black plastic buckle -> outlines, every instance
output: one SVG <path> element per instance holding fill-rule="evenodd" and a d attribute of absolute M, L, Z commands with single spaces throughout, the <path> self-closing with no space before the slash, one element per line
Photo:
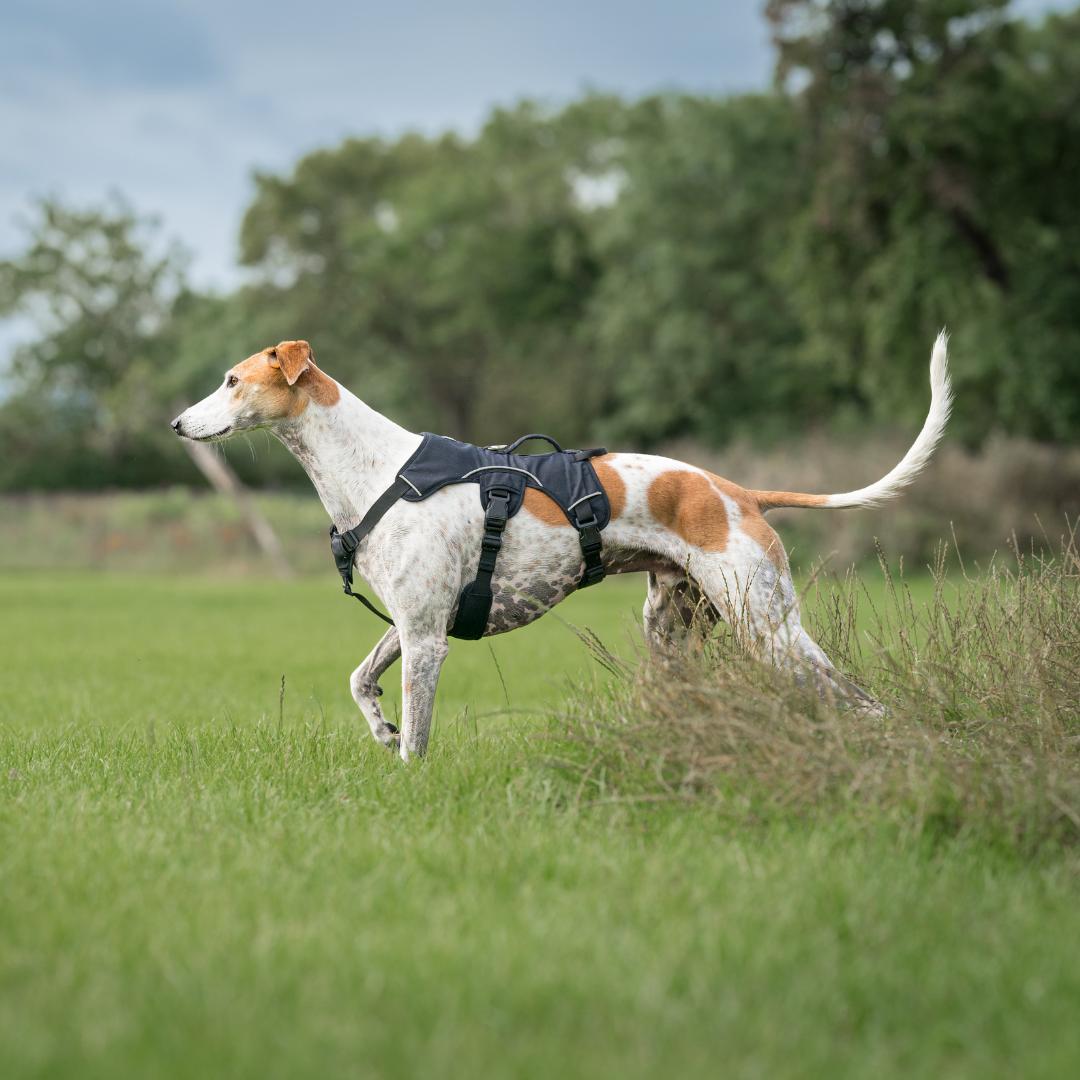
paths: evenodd
<path fill-rule="evenodd" d="M 504 530 L 508 521 L 511 493 L 504 489 L 492 489 L 489 493 L 489 499 L 485 514 L 485 530 L 501 534 Z"/>
<path fill-rule="evenodd" d="M 602 537 L 596 519 L 593 518 L 587 521 L 579 521 L 578 526 L 581 549 L 584 555 L 597 554 L 602 550 Z"/>
<path fill-rule="evenodd" d="M 493 573 L 497 562 L 497 557 L 502 545 L 502 535 L 508 522 L 510 493 L 500 489 L 494 489 L 489 495 L 489 501 L 485 513 L 484 531 L 481 541 L 481 551 L 478 562 L 478 571 L 489 575 Z"/>
<path fill-rule="evenodd" d="M 578 587 L 585 587 L 598 583 L 604 579 L 605 571 L 601 557 L 602 539 L 596 518 L 591 518 L 583 521 L 579 520 L 577 524 L 580 545 L 584 562 L 584 571 Z"/>
<path fill-rule="evenodd" d="M 330 531 L 330 541 L 332 553 L 337 561 L 353 554 L 359 546 L 354 535 L 349 531 L 340 534 L 332 524 Z"/>
<path fill-rule="evenodd" d="M 358 541 L 351 530 L 344 533 L 339 533 L 333 524 L 330 528 L 330 544 L 336 567 L 343 580 L 343 591 L 351 596 L 351 586 L 353 578 L 353 556 L 359 545 Z"/>

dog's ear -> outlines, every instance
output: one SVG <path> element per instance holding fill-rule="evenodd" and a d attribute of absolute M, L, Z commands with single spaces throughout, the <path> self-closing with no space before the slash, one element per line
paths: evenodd
<path fill-rule="evenodd" d="M 295 384 L 304 371 L 315 364 L 312 350 L 308 342 L 301 340 L 284 341 L 268 351 L 271 365 L 280 368 L 287 382 L 291 386 Z"/>

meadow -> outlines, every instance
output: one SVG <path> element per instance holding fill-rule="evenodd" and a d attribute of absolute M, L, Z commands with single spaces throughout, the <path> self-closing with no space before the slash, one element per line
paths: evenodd
<path fill-rule="evenodd" d="M 858 728 L 854 719 L 792 696 L 791 686 L 709 648 L 705 660 L 730 666 L 714 687 L 698 669 L 643 663 L 635 641 L 644 582 L 632 577 L 583 592 L 529 629 L 486 643 L 455 642 L 444 672 L 430 757 L 408 769 L 371 740 L 347 693 L 347 675 L 378 636 L 380 624 L 338 595 L 331 573 L 282 584 L 250 579 L 27 573 L 0 575 L 0 1071 L 5 1076 L 444 1076 L 1065 1076 L 1080 1067 L 1080 913 L 1075 815 L 1076 714 L 1055 672 L 1078 653 L 1075 635 L 1018 664 L 1049 674 L 1004 717 L 1040 734 L 1017 754 L 1012 786 L 975 787 L 968 766 L 936 777 L 956 814 L 913 804 L 888 770 L 806 788 L 805 778 Z M 965 582 L 943 587 L 918 576 L 890 621 L 868 614 L 889 604 L 881 571 L 867 571 L 856 614 L 841 589 L 810 592 L 811 623 L 871 683 L 888 680 L 902 716 L 898 658 L 919 652 L 921 671 L 937 655 L 921 611 L 938 597 L 937 623 L 964 609 Z M 966 689 L 934 730 L 956 753 L 978 743 L 1003 697 L 976 707 Z M 753 730 L 784 733 L 767 754 L 734 722 L 767 703 Z M 1059 579 L 1063 611 L 1024 625 L 1067 628 L 1077 581 Z M 864 759 L 909 753 L 899 718 Z M 1063 804 L 1061 812 L 1025 800 L 1041 789 Z M 389 713 L 397 700 L 397 667 L 384 678 Z M 930 703 L 943 676 L 913 686 Z M 957 647 L 955 686 L 973 670 Z M 990 760 L 971 758 L 979 775 L 997 778 Z"/>

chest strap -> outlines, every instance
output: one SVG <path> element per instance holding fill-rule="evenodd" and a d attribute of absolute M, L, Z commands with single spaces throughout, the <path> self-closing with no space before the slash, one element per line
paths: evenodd
<path fill-rule="evenodd" d="M 454 625 L 449 632 L 451 636 L 471 640 L 478 640 L 483 636 L 493 600 L 491 583 L 509 514 L 511 492 L 497 488 L 490 491 L 488 505 L 485 511 L 484 528 L 476 578 L 464 587 L 461 593 Z"/>
<path fill-rule="evenodd" d="M 378 497 L 357 526 L 340 533 L 334 524 L 330 528 L 330 545 L 337 569 L 342 576 L 344 593 L 355 598 L 386 623 L 394 625 L 393 619 L 381 612 L 367 597 L 352 590 L 354 555 L 360 544 L 375 527 L 388 510 L 411 488 L 400 476 Z"/>

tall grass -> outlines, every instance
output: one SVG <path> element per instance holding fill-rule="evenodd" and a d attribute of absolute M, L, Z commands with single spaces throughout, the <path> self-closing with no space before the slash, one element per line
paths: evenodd
<path fill-rule="evenodd" d="M 609 688 L 578 694 L 562 719 L 556 763 L 573 781 L 578 800 L 711 800 L 720 811 L 746 821 L 789 815 L 813 817 L 845 808 L 866 821 L 888 821 L 918 832 L 991 834 L 1027 851 L 1049 842 L 1077 843 L 1080 839 L 1080 562 L 1075 531 L 1069 530 L 1055 556 L 1014 552 L 951 584 L 943 551 L 935 566 L 933 598 L 917 604 L 902 578 L 881 561 L 889 580 L 885 603 L 874 604 L 857 576 L 816 586 L 806 610 L 811 631 L 845 672 L 876 695 L 888 707 L 885 719 L 869 719 L 818 695 L 737 650 L 730 633 L 713 637 L 692 647 L 627 664 L 593 642 L 598 658 L 618 675 Z"/>

